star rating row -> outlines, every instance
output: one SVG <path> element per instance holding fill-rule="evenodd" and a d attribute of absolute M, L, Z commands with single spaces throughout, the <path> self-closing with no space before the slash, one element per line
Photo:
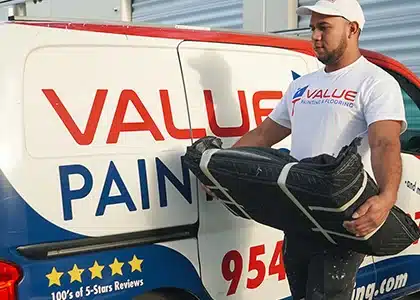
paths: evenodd
<path fill-rule="evenodd" d="M 49 287 L 54 285 L 61 286 L 61 278 L 66 272 L 61 272 L 54 267 L 53 267 L 51 272 L 45 276 L 49 279 Z M 70 277 L 70 283 L 77 282 L 82 283 L 82 275 L 85 271 L 85 269 L 78 268 L 77 264 L 74 264 L 72 269 L 67 272 Z M 92 266 L 87 269 L 90 271 L 90 279 L 94 279 L 97 278 L 102 279 L 103 275 L 102 273 L 106 265 L 100 265 L 96 259 Z M 120 262 L 116 257 L 112 264 L 108 265 L 111 270 L 111 275 L 123 275 L 123 267 L 125 264 L 124 262 Z M 128 263 L 131 267 L 131 273 L 136 272 L 142 272 L 142 266 L 143 260 L 137 258 L 135 254 L 130 262 L 129 260 Z"/>

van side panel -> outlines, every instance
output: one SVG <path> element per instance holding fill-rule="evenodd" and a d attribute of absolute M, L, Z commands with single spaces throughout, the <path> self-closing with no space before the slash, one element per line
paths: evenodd
<path fill-rule="evenodd" d="M 396 255 L 384 257 L 374 257 L 377 277 L 372 294 L 375 298 L 382 299 L 392 299 L 399 295 L 404 295 L 404 293 L 412 289 L 420 289 L 420 268 L 418 267 L 420 262 L 420 245 L 417 240 L 413 245 Z M 420 219 L 420 190 L 419 186 L 420 180 L 420 160 L 415 156 L 410 154 L 402 153 L 402 163 L 403 165 L 401 182 L 398 193 L 397 206 L 405 211 L 419 224 Z M 356 289 L 356 293 L 364 294 L 367 299 L 371 299 L 367 292 L 369 286 L 373 286 L 373 282 L 369 285 L 361 286 Z"/>

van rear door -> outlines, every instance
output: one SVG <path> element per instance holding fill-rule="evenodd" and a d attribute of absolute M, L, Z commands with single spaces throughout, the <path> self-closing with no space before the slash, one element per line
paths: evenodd
<path fill-rule="evenodd" d="M 2 47 L 1 64 L 6 80 L 0 80 L 1 101 L 0 124 L 5 129 L 0 132 L 1 159 L 0 220 L 1 258 L 15 262 L 22 268 L 24 276 L 19 288 L 20 299 L 88 299 L 101 294 L 118 299 L 131 297 L 161 286 L 175 286 L 192 290 L 199 280 L 196 233 L 198 217 L 195 180 L 181 164 L 181 156 L 191 142 L 187 108 L 177 50 L 178 40 L 135 36 L 87 31 L 89 25 L 80 26 L 79 30 L 68 30 L 40 25 L 26 25 L 8 24 L 0 27 L 0 38 L 5 41 L 17 39 L 17 47 Z M 151 245 L 173 240 L 181 241 L 163 245 Z"/>
<path fill-rule="evenodd" d="M 281 99 L 288 86 L 292 80 L 317 68 L 317 63 L 314 58 L 297 52 L 277 48 L 216 43 L 194 42 L 185 41 L 180 44 L 179 50 L 192 126 L 193 130 L 206 129 L 206 134 L 221 137 L 224 147 L 228 147 L 240 137 L 263 121 L 267 115 Z M 282 232 L 233 215 L 220 202 L 209 199 L 201 192 L 199 205 L 200 217 L 199 242 L 199 250 L 202 269 L 202 280 L 213 299 L 281 299 L 290 295 L 285 276 L 281 255 L 283 236 Z M 290 147 L 290 140 L 287 139 L 274 147 Z"/>

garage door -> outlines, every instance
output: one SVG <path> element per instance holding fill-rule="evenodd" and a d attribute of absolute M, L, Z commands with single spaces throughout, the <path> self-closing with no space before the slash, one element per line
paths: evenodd
<path fill-rule="evenodd" d="M 233 28 L 235 29 L 242 28 L 242 16 L 243 0 L 215 0 L 211 1 L 195 0 L 179 0 L 175 1 L 161 0 L 133 0 L 133 21 L 138 22 L 157 23 L 169 25 L 182 24 L 182 25 L 203 26 L 217 28 Z"/>

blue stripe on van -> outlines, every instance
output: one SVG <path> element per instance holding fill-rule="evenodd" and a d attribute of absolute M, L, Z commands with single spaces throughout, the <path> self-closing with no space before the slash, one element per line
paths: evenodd
<path fill-rule="evenodd" d="M 129 299 L 155 289 L 166 287 L 175 287 L 189 291 L 204 300 L 208 299 L 198 274 L 191 262 L 185 257 L 173 249 L 158 245 L 148 245 L 142 246 L 66 257 L 42 261 L 23 262 L 24 279 L 19 286 L 19 294 L 21 299 L 48 299 L 52 300 L 73 299 Z"/>
<path fill-rule="evenodd" d="M 0 239 L 2 242 L 2 247 L 7 247 L 9 248 L 24 245 L 41 243 L 46 242 L 61 241 L 78 239 L 86 236 L 76 234 L 56 226 L 41 216 L 26 203 L 13 187 L 0 170 Z M 42 201 L 51 201 L 46 194 Z"/>
<path fill-rule="evenodd" d="M 0 171 L 0 259 L 14 262 L 22 268 L 24 276 L 19 286 L 19 299 L 56 300 L 87 299 L 128 299 L 154 289 L 166 287 L 175 287 L 189 291 L 204 300 L 209 299 L 201 282 L 200 276 L 190 261 L 180 253 L 170 248 L 159 245 L 136 246 L 128 248 L 54 258 L 46 260 L 31 260 L 18 255 L 16 247 L 25 245 L 79 239 L 86 237 L 58 227 L 42 217 L 26 203 Z M 43 201 L 49 201 L 47 194 Z"/>

